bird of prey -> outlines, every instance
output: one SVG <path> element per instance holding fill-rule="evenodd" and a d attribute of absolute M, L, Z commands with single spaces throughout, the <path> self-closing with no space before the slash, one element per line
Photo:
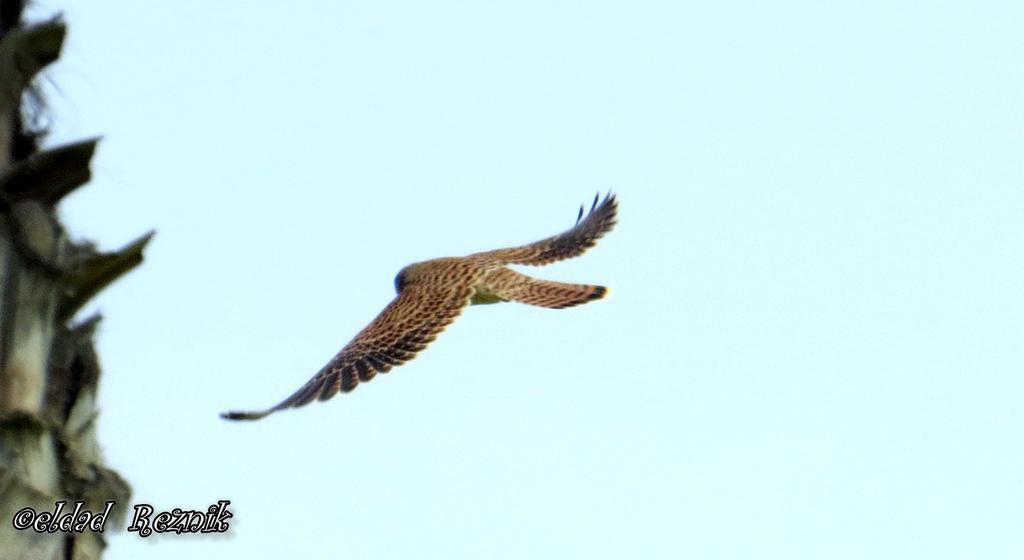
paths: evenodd
<path fill-rule="evenodd" d="M 560 234 L 527 245 L 472 254 L 464 257 L 446 257 L 411 264 L 402 269 L 395 278 L 396 296 L 376 318 L 335 355 L 333 359 L 296 392 L 275 406 L 261 411 L 223 413 L 222 417 L 233 420 L 256 420 L 283 409 L 303 406 L 315 400 L 326 401 L 339 392 L 347 392 L 383 373 L 412 359 L 469 305 L 513 301 L 550 308 L 566 308 L 604 297 L 608 290 L 603 286 L 557 282 L 533 278 L 510 269 L 507 265 L 543 265 L 581 255 L 616 224 L 617 203 L 615 196 L 610 193 L 599 203 L 597 195 L 586 217 L 581 205 L 575 226 Z"/>

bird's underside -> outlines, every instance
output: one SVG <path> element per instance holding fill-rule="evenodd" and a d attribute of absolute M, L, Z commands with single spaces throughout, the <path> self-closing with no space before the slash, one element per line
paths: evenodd
<path fill-rule="evenodd" d="M 397 295 L 373 321 L 361 331 L 326 365 L 301 388 L 279 404 L 261 411 L 223 413 L 224 418 L 235 420 L 255 420 L 282 409 L 303 406 L 315 400 L 327 400 L 339 392 L 351 392 L 357 385 L 408 361 L 424 348 L 469 305 L 513 301 L 550 308 L 566 308 L 602 298 L 608 291 L 604 286 L 566 283 L 537 279 L 507 268 L 511 264 L 540 266 L 581 255 L 616 224 L 617 203 L 614 195 L 609 194 L 598 204 L 597 196 L 585 219 L 582 206 L 574 227 L 558 235 L 524 246 L 477 253 L 464 257 L 449 257 L 414 263 L 401 270 L 395 280 Z"/>

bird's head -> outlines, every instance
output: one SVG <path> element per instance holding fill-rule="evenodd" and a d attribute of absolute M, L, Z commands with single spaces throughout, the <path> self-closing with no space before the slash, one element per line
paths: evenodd
<path fill-rule="evenodd" d="M 407 283 L 407 272 L 408 266 L 399 271 L 394 280 L 395 287 L 396 293 L 400 293 Z"/>
<path fill-rule="evenodd" d="M 410 264 L 399 271 L 394 280 L 395 284 L 396 293 L 401 293 L 403 289 L 415 280 L 416 275 L 415 264 Z"/>
<path fill-rule="evenodd" d="M 395 278 L 395 284 L 396 292 L 400 293 L 408 286 L 426 281 L 432 276 L 432 264 L 438 260 L 436 259 L 432 261 L 426 261 L 409 264 L 400 270 Z"/>

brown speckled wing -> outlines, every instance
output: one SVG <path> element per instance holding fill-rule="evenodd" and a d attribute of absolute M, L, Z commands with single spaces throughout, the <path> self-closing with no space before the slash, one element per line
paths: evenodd
<path fill-rule="evenodd" d="M 525 246 L 496 250 L 470 255 L 479 261 L 500 264 L 544 265 L 554 262 L 578 256 L 595 245 L 597 240 L 612 229 L 616 222 L 617 203 L 614 195 L 610 193 L 598 205 L 599 197 L 595 197 L 589 213 L 584 217 L 582 205 L 574 227 L 560 234 Z"/>
<path fill-rule="evenodd" d="M 339 392 L 350 392 L 361 382 L 369 381 L 378 373 L 386 373 L 392 368 L 412 359 L 458 316 L 467 304 L 472 293 L 472 288 L 442 290 L 423 286 L 408 286 L 365 328 L 358 334 L 325 366 L 301 388 L 279 404 L 263 411 L 247 412 L 234 411 L 221 414 L 225 418 L 235 420 L 255 420 L 282 409 L 303 406 L 315 400 L 327 400 Z"/>

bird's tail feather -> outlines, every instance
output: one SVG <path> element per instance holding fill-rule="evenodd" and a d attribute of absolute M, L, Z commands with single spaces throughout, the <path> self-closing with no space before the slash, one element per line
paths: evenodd
<path fill-rule="evenodd" d="M 491 273 L 485 280 L 488 291 L 503 299 L 549 308 L 566 308 L 603 298 L 609 290 L 602 286 L 583 284 L 565 283 L 533 278 L 506 268 L 502 268 Z"/>

